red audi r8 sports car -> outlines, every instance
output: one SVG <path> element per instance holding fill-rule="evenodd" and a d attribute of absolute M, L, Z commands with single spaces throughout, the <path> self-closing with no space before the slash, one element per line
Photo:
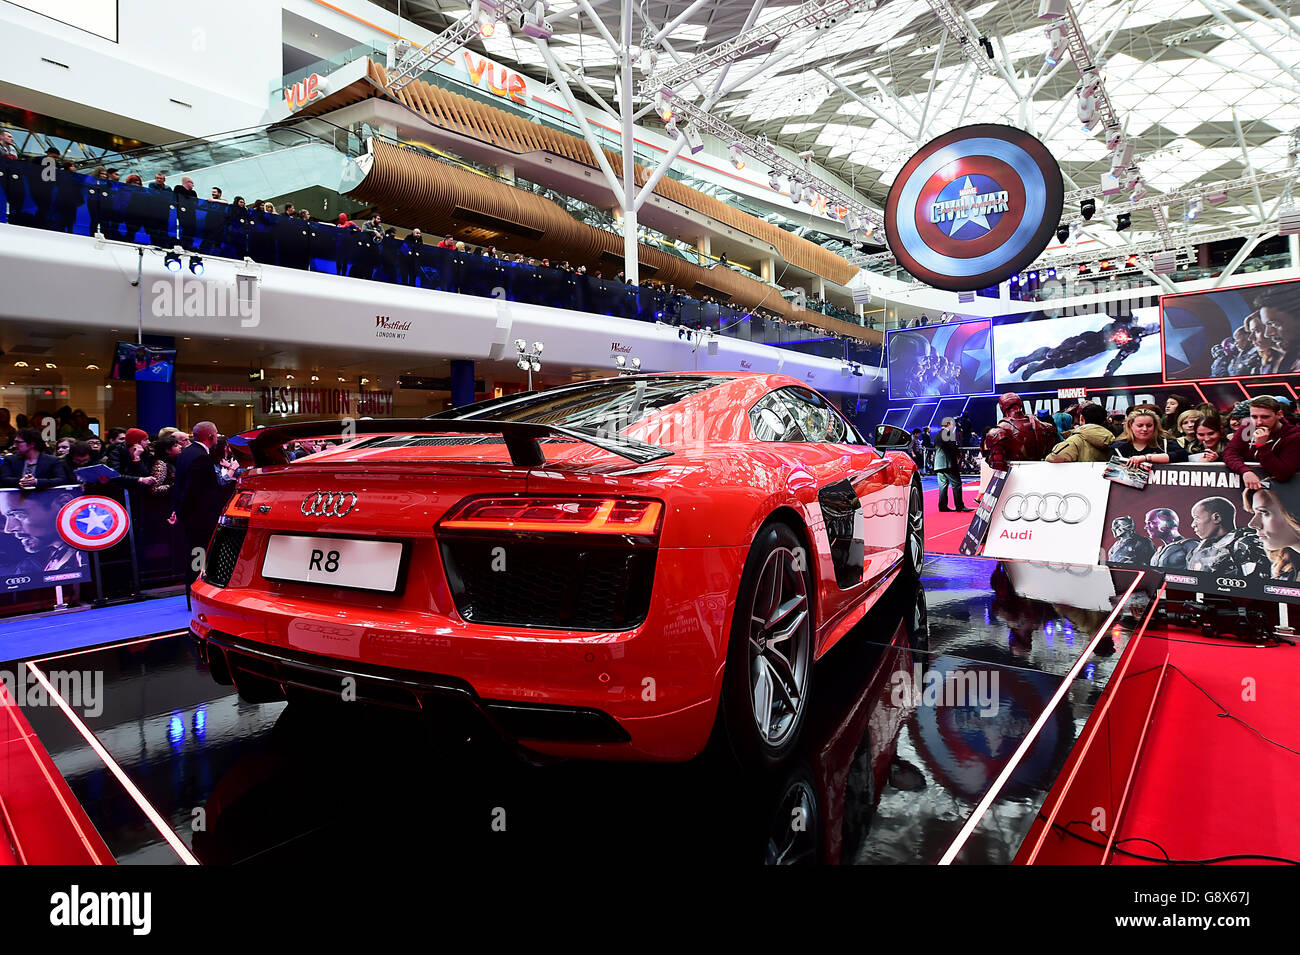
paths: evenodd
<path fill-rule="evenodd" d="M 255 430 L 230 441 L 251 463 L 216 530 L 193 593 L 193 632 L 215 678 L 255 701 L 326 696 L 420 710 L 466 707 L 528 750 L 549 755 L 607 759 L 684 760 L 699 754 L 716 733 L 746 766 L 775 767 L 793 750 L 809 707 L 814 661 L 855 625 L 897 575 L 918 573 L 923 557 L 922 494 L 915 464 L 905 453 L 876 450 L 818 393 L 782 375 L 697 373 L 625 376 L 494 399 L 423 419 L 314 422 Z M 284 447 L 302 439 L 340 437 L 344 443 L 289 461 Z"/>

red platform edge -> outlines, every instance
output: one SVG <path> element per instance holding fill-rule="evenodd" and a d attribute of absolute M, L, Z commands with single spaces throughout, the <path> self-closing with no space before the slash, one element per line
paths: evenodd
<path fill-rule="evenodd" d="M 1137 629 L 1133 633 L 1098 706 L 1094 709 L 1017 854 L 1015 864 L 1027 865 L 1044 864 L 1111 864 L 1115 837 L 1119 832 L 1168 665 L 1169 653 L 1152 657 L 1143 642 L 1149 623 L 1165 594 L 1162 586 Z M 1078 833 L 1096 841 L 1095 847 L 1053 832 L 1058 820 L 1091 822 L 1091 809 L 1104 806 L 1110 816 L 1103 832 L 1081 829 Z M 1153 672 L 1153 686 L 1149 692 L 1125 688 L 1125 679 Z M 1116 761 L 1114 749 L 1123 749 L 1123 758 Z M 1136 660 L 1145 668 L 1132 673 Z"/>
<path fill-rule="evenodd" d="M 71 865 L 113 865 L 116 861 L 16 703 L 0 682 L 0 800 L 0 864 Z"/>

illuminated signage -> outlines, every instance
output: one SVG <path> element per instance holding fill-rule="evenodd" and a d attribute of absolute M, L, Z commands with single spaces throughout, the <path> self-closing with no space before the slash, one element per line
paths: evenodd
<path fill-rule="evenodd" d="M 890 250 L 907 272 L 933 287 L 960 292 L 992 287 L 1024 269 L 1043 252 L 1059 224 L 1065 191 L 1057 162 L 1039 139 L 1015 128 L 990 123 L 959 128 L 933 140 L 908 160 L 893 182 L 885 205 L 885 224 Z"/>
<path fill-rule="evenodd" d="M 326 81 L 319 75 L 314 73 L 304 79 L 294 83 L 285 89 L 285 102 L 290 111 L 294 112 L 323 96 L 326 91 Z"/>
<path fill-rule="evenodd" d="M 462 50 L 466 68 L 473 85 L 485 88 L 494 95 L 509 99 L 520 104 L 527 104 L 527 83 L 523 76 L 508 70 L 503 66 L 496 64 L 484 57 L 478 59 L 468 50 Z"/>

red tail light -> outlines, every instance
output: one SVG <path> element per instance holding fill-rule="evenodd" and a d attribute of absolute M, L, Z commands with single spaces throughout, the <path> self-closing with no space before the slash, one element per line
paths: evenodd
<path fill-rule="evenodd" d="M 251 517 L 255 493 L 251 491 L 240 491 L 235 494 L 227 505 L 224 513 L 225 517 L 242 518 L 247 519 Z"/>
<path fill-rule="evenodd" d="M 439 522 L 439 530 L 467 531 L 598 534 L 653 536 L 658 535 L 663 509 L 662 501 L 625 498 L 574 497 L 513 497 L 509 498 L 479 498 L 465 501 Z"/>

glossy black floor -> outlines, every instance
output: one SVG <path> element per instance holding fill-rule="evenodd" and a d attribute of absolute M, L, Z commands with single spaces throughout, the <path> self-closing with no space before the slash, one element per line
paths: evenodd
<path fill-rule="evenodd" d="M 85 722 L 150 803 L 203 863 L 319 863 L 348 865 L 400 860 L 440 867 L 453 863 L 545 858 L 678 865 L 689 861 L 895 863 L 933 863 L 940 859 L 1134 578 L 1130 572 L 1006 564 L 982 559 L 940 557 L 928 561 L 920 585 L 897 583 L 867 618 L 816 666 L 813 708 L 796 758 L 785 773 L 756 781 L 711 754 L 683 766 L 529 762 L 488 735 L 434 725 L 408 714 L 352 708 L 246 703 L 210 679 L 185 636 L 130 643 L 58 659 L 60 669 L 104 670 L 107 690 L 103 713 Z M 1069 689 L 956 858 L 967 863 L 1010 862 L 1145 608 L 1139 590 Z M 117 859 L 124 863 L 177 863 L 180 858 L 90 746 L 57 709 L 30 708 L 25 713 Z M 997 714 L 980 716 L 981 705 L 907 699 L 894 673 L 973 671 L 997 690 Z"/>

